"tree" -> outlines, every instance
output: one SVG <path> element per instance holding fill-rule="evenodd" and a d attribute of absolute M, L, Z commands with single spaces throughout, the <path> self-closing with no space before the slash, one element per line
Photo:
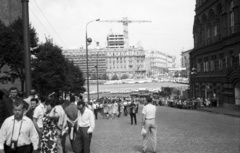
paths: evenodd
<path fill-rule="evenodd" d="M 109 78 L 107 74 L 105 72 L 102 76 L 102 79 L 105 80 L 109 80 Z"/>
<path fill-rule="evenodd" d="M 5 32 L 1 32 L 0 37 L 4 36 L 4 39 L 1 39 L 1 43 L 0 52 L 1 55 L 0 66 L 7 65 L 10 67 L 9 71 L 5 72 L 5 77 L 1 79 L 8 81 L 14 82 L 16 78 L 20 78 L 22 87 L 22 92 L 24 89 L 24 83 L 25 79 L 24 64 L 23 35 L 23 19 L 19 18 L 13 22 L 7 27 L 4 27 L 0 22 L 0 27 L 5 30 Z M 35 29 L 30 26 L 32 25 L 29 26 L 30 40 L 30 47 L 33 52 L 33 48 L 37 47 L 38 39 Z"/>
<path fill-rule="evenodd" d="M 121 76 L 121 79 L 128 79 L 128 75 L 124 74 Z"/>
<path fill-rule="evenodd" d="M 34 87 L 35 88 L 40 92 L 38 93 L 45 95 L 50 93 L 54 91 L 55 92 L 59 92 L 64 87 L 66 78 L 66 68 L 65 59 L 63 55 L 62 56 L 62 51 L 59 47 L 54 45 L 49 41 L 48 41 L 44 44 L 40 44 L 38 48 L 36 50 L 36 59 L 34 59 L 32 63 L 33 67 L 32 76 L 32 83 Z"/>
<path fill-rule="evenodd" d="M 113 75 L 111 80 L 119 80 L 118 76 L 115 74 Z"/>
<path fill-rule="evenodd" d="M 94 72 L 91 76 L 91 80 L 97 80 L 97 76 Z"/>
<path fill-rule="evenodd" d="M 70 62 L 69 60 L 65 59 L 66 69 L 66 79 L 65 84 L 63 90 L 66 92 L 64 93 L 68 92 L 75 93 L 77 95 L 81 94 L 79 93 L 83 93 L 87 90 L 82 86 L 84 86 L 85 80 L 83 76 L 83 74 L 81 70 L 80 71 L 79 67 L 75 66 L 73 62 L 72 61 Z"/>

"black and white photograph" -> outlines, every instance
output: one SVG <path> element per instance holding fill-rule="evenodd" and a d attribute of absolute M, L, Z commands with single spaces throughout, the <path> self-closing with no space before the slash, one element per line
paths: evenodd
<path fill-rule="evenodd" d="M 0 0 L 0 153 L 240 153 L 240 0 Z"/>

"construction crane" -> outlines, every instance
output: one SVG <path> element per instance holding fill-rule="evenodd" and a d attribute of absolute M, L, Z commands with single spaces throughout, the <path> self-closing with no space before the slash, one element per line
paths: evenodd
<path fill-rule="evenodd" d="M 139 23 L 146 22 L 150 22 L 152 21 L 142 20 L 128 20 L 128 19 L 127 17 L 123 17 L 123 19 L 121 20 L 100 20 L 100 22 L 114 22 L 123 23 L 123 28 L 124 42 L 124 46 L 125 48 L 129 48 L 129 44 L 128 29 L 128 24 L 131 23 Z"/>

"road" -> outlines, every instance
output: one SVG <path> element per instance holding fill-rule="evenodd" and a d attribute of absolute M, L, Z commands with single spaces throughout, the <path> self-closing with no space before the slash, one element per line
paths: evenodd
<path fill-rule="evenodd" d="M 160 153 L 228 153 L 240 153 L 240 118 L 195 110 L 187 110 L 167 107 L 165 106 L 157 106 L 157 113 L 157 152 Z M 96 122 L 96 128 L 92 138 L 91 149 L 91 153 L 137 153 L 142 151 L 142 138 L 140 134 L 141 126 L 141 113 L 137 114 L 138 125 L 130 125 L 130 117 L 122 117 L 111 120 L 99 118 Z M 68 150 L 70 147 L 68 142 L 68 144 Z"/>

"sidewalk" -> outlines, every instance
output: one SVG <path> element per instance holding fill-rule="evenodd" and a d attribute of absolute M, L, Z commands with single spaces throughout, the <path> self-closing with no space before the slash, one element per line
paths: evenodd
<path fill-rule="evenodd" d="M 198 110 L 210 112 L 215 113 L 227 115 L 231 116 L 240 117 L 240 110 L 226 109 L 228 108 L 218 107 L 207 107 L 203 108 L 198 108 Z"/>

